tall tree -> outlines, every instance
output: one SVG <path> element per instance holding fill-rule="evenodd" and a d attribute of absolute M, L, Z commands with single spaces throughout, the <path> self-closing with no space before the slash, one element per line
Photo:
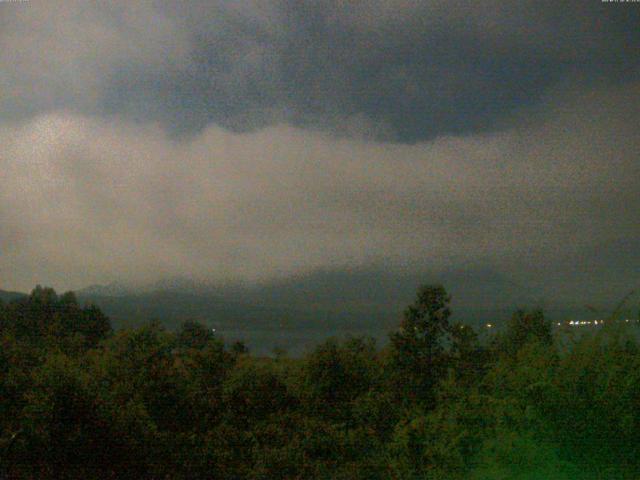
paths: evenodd
<path fill-rule="evenodd" d="M 445 347 L 450 330 L 449 319 L 451 312 L 449 307 L 450 297 L 442 285 L 425 285 L 418 290 L 416 301 L 405 310 L 404 317 L 399 330 L 391 335 L 392 353 L 392 374 L 397 391 L 402 394 L 409 400 L 416 400 L 428 407 L 433 407 L 435 395 L 435 387 L 446 371 L 446 354 Z"/>

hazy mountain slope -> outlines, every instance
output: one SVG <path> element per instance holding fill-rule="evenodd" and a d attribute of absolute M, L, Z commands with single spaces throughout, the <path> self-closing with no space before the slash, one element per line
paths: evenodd
<path fill-rule="evenodd" d="M 413 300 L 418 286 L 427 283 L 443 283 L 452 294 L 453 320 L 466 322 L 478 326 L 488 321 L 499 323 L 508 317 L 516 307 L 531 305 L 535 300 L 529 293 L 502 276 L 490 271 L 447 272 L 429 275 L 402 274 L 373 270 L 341 271 L 317 271 L 310 274 L 256 285 L 198 286 L 186 281 L 173 280 L 155 283 L 155 289 L 148 287 L 135 291 L 124 292 L 113 285 L 82 290 L 77 293 L 81 301 L 96 303 L 111 317 L 115 327 L 138 324 L 155 318 L 172 329 L 187 319 L 195 319 L 210 326 L 227 337 L 244 338 L 251 344 L 260 346 L 280 344 L 295 349 L 306 343 L 312 344 L 329 335 L 362 334 L 382 339 L 399 324 L 403 311 Z"/>
<path fill-rule="evenodd" d="M 22 297 L 26 296 L 26 294 L 20 292 L 8 291 L 0 290 L 0 300 L 4 302 L 8 302 Z"/>

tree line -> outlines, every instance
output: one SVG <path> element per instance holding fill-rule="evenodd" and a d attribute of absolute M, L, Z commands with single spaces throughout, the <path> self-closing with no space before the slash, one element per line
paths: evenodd
<path fill-rule="evenodd" d="M 581 338 L 555 335 L 541 311 L 517 311 L 503 330 L 483 342 L 470 326 L 453 322 L 449 296 L 443 286 L 423 286 L 383 348 L 367 337 L 326 340 L 301 358 L 289 358 L 282 350 L 271 357 L 254 357 L 242 343 L 227 344 L 204 325 L 187 321 L 175 332 L 153 322 L 138 328 L 113 331 L 108 318 L 95 306 L 80 306 L 73 292 L 57 295 L 53 289 L 37 287 L 28 297 L 0 305 L 0 477 L 20 479 L 396 479 L 633 479 L 640 477 L 640 350 L 632 335 L 614 323 Z"/>

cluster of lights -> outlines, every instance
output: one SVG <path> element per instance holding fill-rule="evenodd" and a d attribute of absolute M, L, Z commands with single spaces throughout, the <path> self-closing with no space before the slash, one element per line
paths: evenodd
<path fill-rule="evenodd" d="M 604 325 L 605 320 L 597 320 L 589 321 L 591 320 L 576 321 L 572 320 L 567 323 L 571 326 L 600 325 Z M 626 319 L 623 321 L 627 323 L 634 322 L 638 323 L 640 320 L 634 320 Z M 494 325 L 490 323 L 485 323 L 485 327 L 489 329 L 493 328 Z M 558 327 L 562 326 L 562 322 L 556 322 Z"/>
<path fill-rule="evenodd" d="M 603 325 L 605 322 L 605 320 L 582 321 L 573 321 L 573 320 L 568 322 L 569 325 L 573 326 L 596 325 Z M 636 320 L 624 319 L 625 324 L 626 323 L 633 322 L 637 322 L 640 320 Z M 559 327 L 562 323 L 556 323 Z"/>
<path fill-rule="evenodd" d="M 592 324 L 597 325 L 602 324 L 605 322 L 603 320 L 597 321 L 599 320 L 589 321 L 575 321 L 571 320 L 573 321 L 569 321 L 569 325 L 573 326 L 577 326 L 590 325 Z"/>

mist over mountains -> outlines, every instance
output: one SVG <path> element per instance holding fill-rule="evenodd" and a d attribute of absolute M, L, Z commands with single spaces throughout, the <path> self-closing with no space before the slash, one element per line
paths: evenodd
<path fill-rule="evenodd" d="M 237 283 L 215 284 L 182 277 L 167 278 L 145 285 L 134 285 L 118 282 L 90 286 L 75 291 L 81 303 L 95 303 L 110 317 L 115 328 L 134 327 L 154 319 L 173 330 L 186 320 L 195 320 L 209 326 L 228 340 L 244 340 L 256 353 L 270 353 L 276 346 L 297 353 L 329 336 L 364 335 L 373 337 L 383 344 L 388 338 L 388 333 L 396 328 L 407 305 L 411 303 L 420 284 L 443 284 L 452 295 L 453 319 L 480 328 L 488 322 L 500 327 L 517 308 L 543 308 L 548 318 L 559 321 L 571 318 L 596 318 L 610 311 L 619 298 L 589 304 L 558 298 L 550 298 L 543 289 L 525 285 L 489 269 L 472 269 L 465 271 L 448 271 L 429 274 L 405 273 L 368 269 L 355 270 L 326 270 L 260 283 Z M 6 301 L 17 298 L 20 293 L 2 292 L 1 298 Z"/>

